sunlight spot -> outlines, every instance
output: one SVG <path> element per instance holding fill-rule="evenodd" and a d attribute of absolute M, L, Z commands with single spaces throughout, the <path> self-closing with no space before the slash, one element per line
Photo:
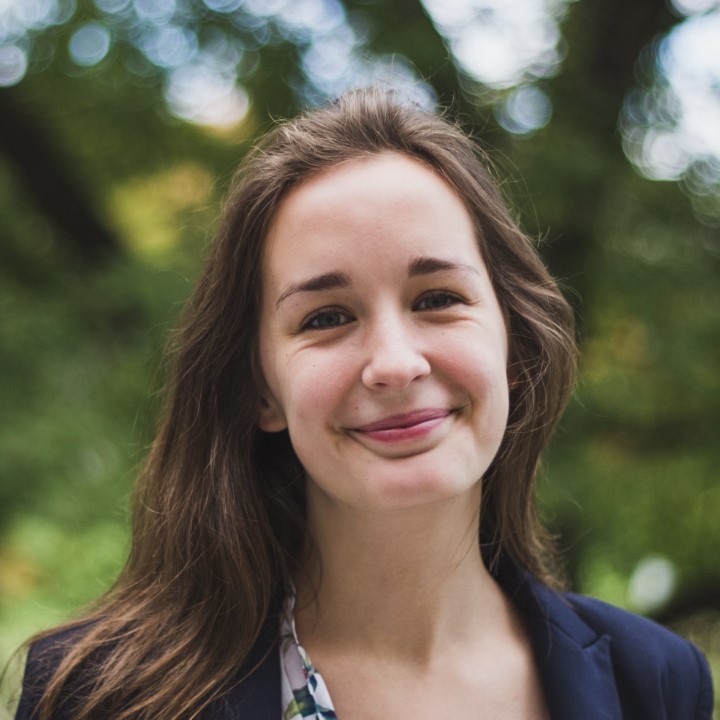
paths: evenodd
<path fill-rule="evenodd" d="M 158 67 L 170 68 L 179 66 L 191 61 L 197 50 L 197 38 L 195 34 L 186 28 L 170 25 L 154 28 L 148 32 L 140 42 L 141 48 L 148 59 Z"/>
<path fill-rule="evenodd" d="M 527 135 L 545 126 L 550 120 L 552 113 L 552 105 L 547 95 L 540 89 L 534 86 L 523 86 L 512 91 L 495 111 L 496 117 L 500 125 L 507 131 L 513 134 Z"/>
<path fill-rule="evenodd" d="M 720 174 L 706 172 L 707 168 L 716 168 L 720 157 L 720 45 L 720 3 L 683 2 L 683 12 L 715 11 L 690 17 L 677 25 L 659 42 L 652 85 L 632 91 L 625 99 L 620 121 L 624 152 L 641 174 L 653 180 L 681 180 L 694 197 L 693 206 L 698 210 L 696 200 L 701 196 L 716 195 L 720 186 Z M 703 203 L 704 211 L 696 213 L 700 216 L 717 214 L 717 206 L 712 203 Z"/>
<path fill-rule="evenodd" d="M 27 56 L 24 50 L 14 45 L 0 46 L 0 87 L 9 87 L 15 85 L 21 81 L 25 75 L 28 63 Z"/>
<path fill-rule="evenodd" d="M 104 12 L 111 14 L 120 13 L 129 7 L 131 0 L 94 0 L 97 7 Z"/>
<path fill-rule="evenodd" d="M 87 23 L 74 32 L 69 43 L 69 52 L 74 62 L 81 66 L 89 67 L 97 64 L 107 55 L 111 42 L 110 34 L 107 28 L 99 23 Z"/>
<path fill-rule="evenodd" d="M 447 38 L 453 53 L 462 69 L 474 79 L 490 88 L 505 89 L 527 80 L 552 76 L 557 70 L 561 61 L 559 21 L 566 11 L 567 1 L 561 0 L 423 0 L 424 5 L 440 33 Z"/>
<path fill-rule="evenodd" d="M 76 9 L 75 0 L 21 0 L 0 0 L 0 43 L 6 43 L 10 41 L 18 41 L 25 38 L 28 31 L 40 31 L 52 26 L 62 24 L 70 20 Z"/>
<path fill-rule="evenodd" d="M 225 127 L 237 124 L 244 118 L 249 108 L 249 98 L 245 89 L 237 83 L 235 76 L 218 73 L 215 69 L 204 64 L 188 64 L 173 70 L 169 74 L 165 91 L 166 100 L 172 113 L 178 117 L 198 124 L 216 127 Z"/>
<path fill-rule="evenodd" d="M 243 4 L 243 0 L 202 0 L 208 9 L 218 12 L 225 13 L 230 13 L 239 9 Z"/>
<path fill-rule="evenodd" d="M 136 13 L 141 20 L 160 25 L 165 23 L 171 20 L 176 11 L 176 0 L 134 0 L 134 5 Z"/>
<path fill-rule="evenodd" d="M 635 607 L 642 612 L 650 612 L 663 606 L 670 598 L 675 590 L 677 577 L 675 566 L 667 559 L 661 556 L 649 556 L 642 559 L 637 565 L 630 578 L 628 589 L 629 598 Z"/>
<path fill-rule="evenodd" d="M 690 15 L 697 14 L 720 8 L 720 0 L 670 0 L 670 3 L 675 10 L 684 15 Z"/>
<path fill-rule="evenodd" d="M 133 176 L 113 189 L 110 205 L 110 214 L 122 233 L 124 240 L 131 251 L 148 259 L 163 257 L 167 252 L 177 248 L 177 244 L 182 241 L 182 228 L 186 226 L 188 216 L 202 214 L 209 205 L 213 184 L 213 174 L 205 167 L 191 163 L 185 163 L 143 176 Z"/>
<path fill-rule="evenodd" d="M 56 8 L 57 4 L 54 0 L 23 0 L 15 3 L 14 12 L 19 21 L 27 28 L 40 27 L 50 22 Z M 14 3 L 9 3 L 11 7 Z"/>
<path fill-rule="evenodd" d="M 676 133 L 651 129 L 645 135 L 643 140 L 642 155 L 644 172 L 649 178 L 659 180 L 678 180 L 688 166 L 689 156 Z"/>
<path fill-rule="evenodd" d="M 297 0 L 285 6 L 279 14 L 278 18 L 290 40 L 300 41 L 308 37 L 321 35 L 329 32 L 341 26 L 345 19 L 344 9 L 337 0 Z"/>
<path fill-rule="evenodd" d="M 246 11 L 251 14 L 260 17 L 271 17 L 281 12 L 288 4 L 288 0 L 244 0 L 243 4 Z"/>

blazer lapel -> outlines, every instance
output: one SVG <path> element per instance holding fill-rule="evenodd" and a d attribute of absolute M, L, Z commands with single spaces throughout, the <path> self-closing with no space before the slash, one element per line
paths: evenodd
<path fill-rule="evenodd" d="M 565 596 L 544 586 L 529 573 L 503 563 L 498 581 L 527 618 L 536 659 L 552 720 L 622 720 L 622 712 L 612 665 L 610 650 L 611 638 L 606 635 L 599 635 L 581 619 Z"/>
<path fill-rule="evenodd" d="M 203 720 L 278 720 L 282 717 L 281 698 L 280 663 L 278 645 L 278 621 L 273 615 L 266 623 L 252 651 L 238 674 L 239 680 L 229 692 L 213 703 L 203 715 Z"/>
<path fill-rule="evenodd" d="M 609 636 L 598 634 L 581 619 L 566 596 L 546 587 L 527 572 L 518 569 L 506 560 L 502 560 L 495 577 L 513 602 L 526 617 L 550 715 L 553 720 L 622 720 L 622 711 L 612 664 Z M 241 680 L 228 694 L 211 706 L 203 717 L 207 720 L 233 719 L 242 720 L 276 720 L 281 716 L 280 689 L 280 668 L 277 642 L 278 624 L 274 618 L 268 622 L 239 676 Z"/>

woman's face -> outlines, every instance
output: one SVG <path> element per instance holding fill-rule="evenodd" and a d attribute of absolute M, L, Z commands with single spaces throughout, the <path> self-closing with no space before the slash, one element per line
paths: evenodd
<path fill-rule="evenodd" d="M 368 509 L 396 509 L 479 492 L 479 482 L 498 450 L 508 417 L 507 336 L 503 317 L 478 248 L 471 220 L 461 200 L 437 174 L 407 156 L 388 153 L 339 165 L 313 177 L 294 189 L 280 205 L 267 241 L 263 269 L 263 295 L 260 323 L 260 359 L 266 385 L 259 425 L 269 433 L 287 428 L 294 448 L 309 477 L 308 497 L 319 491 L 330 501 Z"/>

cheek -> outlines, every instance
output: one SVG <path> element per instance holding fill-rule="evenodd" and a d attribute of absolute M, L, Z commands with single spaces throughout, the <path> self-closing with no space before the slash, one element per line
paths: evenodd
<path fill-rule="evenodd" d="M 290 374 L 285 385 L 286 393 L 283 398 L 290 440 L 299 459 L 309 476 L 313 478 L 336 474 L 337 468 L 331 469 L 337 443 L 342 441 L 344 420 L 351 415 L 351 386 L 342 365 L 309 362 L 297 364 L 289 368 Z"/>
<path fill-rule="evenodd" d="M 474 433 L 485 442 L 498 445 L 506 430 L 509 411 L 509 386 L 507 376 L 506 357 L 503 342 L 489 341 L 486 337 L 483 342 L 470 341 L 459 343 L 446 343 L 443 362 L 444 374 L 451 379 L 469 402 Z"/>
<path fill-rule="evenodd" d="M 507 395 L 509 388 L 507 373 L 507 356 L 503 338 L 481 337 L 458 338 L 446 337 L 443 342 L 442 353 L 438 361 L 446 370 L 470 391 L 495 394 L 499 393 Z"/>
<path fill-rule="evenodd" d="M 336 424 L 344 412 L 345 403 L 350 391 L 351 381 L 354 371 L 346 358 L 333 360 L 327 356 L 313 357 L 308 352 L 306 357 L 298 357 L 295 362 L 288 363 L 283 384 L 284 388 L 283 399 L 290 425 L 291 437 L 294 430 L 299 436 L 303 427 L 323 425 L 331 426 Z"/>

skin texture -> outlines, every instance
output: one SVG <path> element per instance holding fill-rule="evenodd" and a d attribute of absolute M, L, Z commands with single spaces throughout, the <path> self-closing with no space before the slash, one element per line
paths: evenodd
<path fill-rule="evenodd" d="M 506 327 L 478 248 L 470 218 L 460 200 L 435 173 L 411 159 L 390 153 L 341 165 L 305 182 L 284 200 L 275 219 L 266 251 L 261 329 L 261 365 L 268 388 L 259 427 L 270 432 L 286 428 L 315 489 L 334 502 L 370 509 L 396 509 L 472 492 L 497 451 L 506 426 L 508 406 Z M 437 260 L 457 267 L 443 270 L 420 258 Z M 320 277 L 315 289 L 302 289 L 302 285 Z"/>
<path fill-rule="evenodd" d="M 286 430 L 307 473 L 307 527 L 317 549 L 295 579 L 298 599 L 294 620 L 301 641 L 324 677 L 340 717 L 369 719 L 389 717 L 546 718 L 542 695 L 523 622 L 483 565 L 478 540 L 482 477 L 497 452 L 508 422 L 507 331 L 466 209 L 448 185 L 430 169 L 403 155 L 387 153 L 342 164 L 307 180 L 284 199 L 275 218 L 264 257 L 260 342 L 260 359 L 266 387 L 259 424 L 267 432 Z"/>

